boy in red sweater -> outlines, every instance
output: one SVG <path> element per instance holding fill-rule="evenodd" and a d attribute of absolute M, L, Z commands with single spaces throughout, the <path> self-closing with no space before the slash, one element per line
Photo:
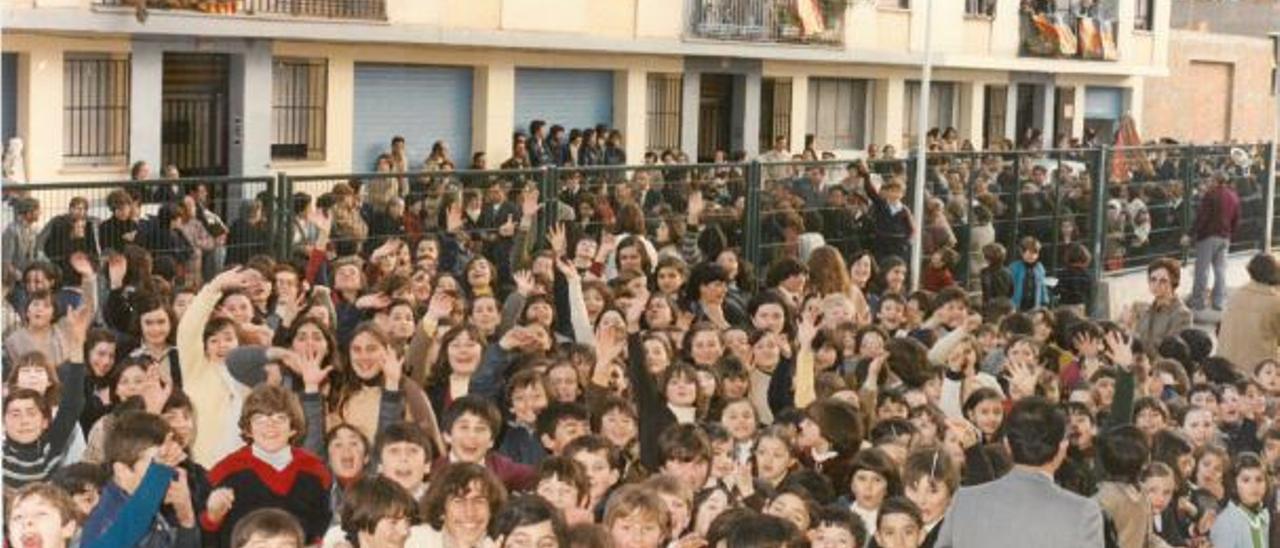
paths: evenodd
<path fill-rule="evenodd" d="M 959 259 L 959 254 L 951 248 L 944 247 L 931 254 L 922 274 L 922 288 L 935 293 L 956 284 L 952 273 L 952 269 Z"/>
<path fill-rule="evenodd" d="M 329 501 L 331 477 L 323 461 L 307 451 L 292 445 L 300 440 L 305 429 L 303 412 L 297 396 L 282 387 L 263 385 L 257 387 L 245 400 L 239 423 L 242 435 L 248 444 L 225 458 L 210 471 L 209 480 L 214 488 L 200 522 L 209 537 L 216 538 L 220 547 L 231 546 L 231 533 L 240 519 L 257 509 L 271 507 L 283 509 L 293 515 L 302 524 L 308 543 L 319 542 L 330 525 L 332 514 Z"/>

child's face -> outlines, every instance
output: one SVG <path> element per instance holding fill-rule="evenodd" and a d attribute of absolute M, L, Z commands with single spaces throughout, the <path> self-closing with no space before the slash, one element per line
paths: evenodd
<path fill-rule="evenodd" d="M 8 522 L 9 539 L 13 546 L 49 548 L 65 547 L 76 531 L 77 526 L 74 520 L 64 520 L 62 513 L 53 503 L 38 495 L 31 495 L 18 500 L 10 510 Z"/>
<path fill-rule="evenodd" d="M 1280 367 L 1273 364 L 1263 365 L 1257 373 L 1256 377 L 1258 382 L 1264 390 L 1270 393 L 1280 392 Z"/>
<path fill-rule="evenodd" d="M 931 523 L 940 519 L 946 511 L 951 499 L 951 493 L 946 484 L 931 477 L 920 477 L 914 484 L 905 486 L 905 495 L 920 508 L 924 522 Z"/>
<path fill-rule="evenodd" d="M 886 496 L 888 486 L 886 478 L 875 472 L 868 470 L 858 470 L 852 478 L 852 490 L 857 504 L 864 509 L 878 509 Z"/>
<path fill-rule="evenodd" d="M 945 255 L 939 252 L 936 252 L 930 255 L 930 263 L 932 267 L 937 268 L 943 268 L 946 266 L 945 261 Z"/>
<path fill-rule="evenodd" d="M 1160 513 L 1168 506 L 1172 499 L 1174 490 L 1174 481 L 1172 477 L 1162 477 L 1159 476 L 1146 479 L 1142 484 L 1143 491 L 1151 505 L 1153 513 Z"/>
<path fill-rule="evenodd" d="M 265 413 L 256 413 L 250 417 L 250 436 L 254 444 L 265 451 L 272 452 L 279 451 L 290 446 L 290 441 L 297 432 L 292 423 L 288 414 L 283 412 L 274 412 L 269 414 Z"/>
<path fill-rule="evenodd" d="M 1146 407 L 1136 413 L 1135 420 L 1135 426 L 1145 434 L 1150 436 L 1155 434 L 1159 430 L 1165 426 L 1165 421 L 1164 417 L 1157 409 L 1150 407 Z"/>
<path fill-rule="evenodd" d="M 449 432 L 447 440 L 455 457 L 465 462 L 482 463 L 488 452 L 492 447 L 494 439 L 494 434 L 489 423 L 477 415 L 466 413 L 456 419 Z"/>
<path fill-rule="evenodd" d="M 728 406 L 721 413 L 721 423 L 733 439 L 739 442 L 745 442 L 751 439 L 755 434 L 757 427 L 754 410 L 750 403 L 744 400 L 739 400 Z"/>
<path fill-rule="evenodd" d="M 606 413 L 601 419 L 601 434 L 617 447 L 625 448 L 635 439 L 638 429 L 636 421 L 633 417 L 623 411 L 615 409 Z"/>
<path fill-rule="evenodd" d="M 588 476 L 592 499 L 597 500 L 605 495 L 618 481 L 620 477 L 620 471 L 613 468 L 609 464 L 605 450 L 593 451 L 595 452 L 581 451 L 576 452 L 573 458 L 582 465 Z"/>
<path fill-rule="evenodd" d="M 1195 480 L 1198 485 L 1219 485 L 1222 483 L 1224 464 L 1217 455 L 1210 453 L 1204 455 L 1196 465 L 1195 472 Z"/>
<path fill-rule="evenodd" d="M 1035 248 L 1022 249 L 1021 256 L 1023 261 L 1029 264 L 1037 262 L 1039 257 L 1040 253 L 1039 249 Z"/>
<path fill-rule="evenodd" d="M 908 514 L 900 513 L 887 515 L 879 518 L 879 526 L 875 535 L 878 545 L 884 548 L 915 548 L 919 546 L 922 532 L 920 527 Z"/>
<path fill-rule="evenodd" d="M 393 517 L 388 516 L 382 518 L 376 523 L 372 532 L 359 532 L 359 545 L 364 546 L 404 546 L 409 534 L 410 522 L 409 518 L 405 516 Z"/>
<path fill-rule="evenodd" d="M 1195 446 L 1199 447 L 1212 440 L 1215 428 L 1212 420 L 1212 416 L 1207 410 L 1199 409 L 1188 413 L 1184 420 L 1183 428 L 1186 432 Z"/>
<path fill-rule="evenodd" d="M 1266 480 L 1264 471 L 1260 468 L 1245 468 L 1236 476 L 1236 491 L 1241 503 L 1248 506 L 1255 506 L 1261 503 L 1266 493 Z"/>
<path fill-rule="evenodd" d="M 535 382 L 524 387 L 513 390 L 511 398 L 512 412 L 518 422 L 530 425 L 536 423 L 537 415 L 548 406 L 547 395 L 543 385 Z"/>
<path fill-rule="evenodd" d="M 989 436 L 995 434 L 998 430 L 1003 419 L 1003 408 L 1002 404 L 999 400 L 991 399 L 980 401 L 970 412 L 970 419 L 979 429 L 984 434 Z"/>
<path fill-rule="evenodd" d="M 342 478 L 353 478 L 360 474 L 366 464 L 365 445 L 362 439 L 355 433 L 347 429 L 343 429 L 338 431 L 328 445 L 328 450 L 330 466 L 337 477 Z"/>
<path fill-rule="evenodd" d="M 908 418 L 909 410 L 905 404 L 894 400 L 886 400 L 877 407 L 877 418 L 881 421 L 894 418 L 899 418 L 904 419 Z"/>
<path fill-rule="evenodd" d="M 541 480 L 536 487 L 536 493 L 544 498 L 560 511 L 568 511 L 580 507 L 581 494 L 573 484 L 554 476 Z"/>
<path fill-rule="evenodd" d="M 184 408 L 173 408 L 163 413 L 163 417 L 169 425 L 178 441 L 184 448 L 188 448 L 192 444 L 194 435 L 194 424 L 189 410 Z"/>
<path fill-rule="evenodd" d="M 636 512 L 631 515 L 618 518 L 609 527 L 610 535 L 616 548 L 658 548 L 664 540 L 661 525 L 655 517 L 645 515 L 641 512 Z"/>
<path fill-rule="evenodd" d="M 412 494 L 421 486 L 429 468 L 426 451 L 422 446 L 408 442 L 397 442 L 384 445 L 379 456 L 379 469 L 382 474 L 395 481 Z"/>
<path fill-rule="evenodd" d="M 790 448 L 779 439 L 771 437 L 763 437 L 757 444 L 754 451 L 757 477 L 770 483 L 775 484 L 783 479 L 794 463 L 794 458 Z"/>
<path fill-rule="evenodd" d="M 543 444 L 554 454 L 559 455 L 569 443 L 583 436 L 590 432 L 590 426 L 586 421 L 574 418 L 565 417 L 558 421 L 551 436 L 543 435 Z"/>
<path fill-rule="evenodd" d="M 710 462 L 702 456 L 689 461 L 683 461 L 672 459 L 665 461 L 662 466 L 662 473 L 672 476 L 681 481 L 684 485 L 701 487 L 705 485 L 710 472 Z"/>
<path fill-rule="evenodd" d="M 728 478 L 735 472 L 736 465 L 733 454 L 734 442 L 729 439 L 723 439 L 712 443 L 712 458 L 710 474 L 713 480 L 720 480 Z"/>
<path fill-rule="evenodd" d="M 48 426 L 48 419 L 33 399 L 19 399 L 10 402 L 5 408 L 4 423 L 6 437 L 13 442 L 28 444 L 36 442 Z"/>
<path fill-rule="evenodd" d="M 900 201 L 904 194 L 902 187 L 898 186 L 889 186 L 881 189 L 880 193 L 882 198 L 889 203 L 896 203 Z"/>

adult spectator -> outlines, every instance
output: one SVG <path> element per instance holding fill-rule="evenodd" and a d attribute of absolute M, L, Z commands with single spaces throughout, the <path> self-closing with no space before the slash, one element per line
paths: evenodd
<path fill-rule="evenodd" d="M 1004 477 L 990 483 L 960 489 L 944 521 L 935 546 L 940 548 L 995 547 L 1025 546 L 1033 538 L 1037 546 L 1070 548 L 1103 546 L 1104 519 L 1100 508 L 1095 502 L 1071 493 L 1054 484 L 1053 475 L 1067 455 L 1066 415 L 1048 400 L 1038 397 L 1027 397 L 1015 403 L 1005 424 L 1005 446 L 1010 451 L 1014 466 Z M 991 526 L 994 521 L 1002 526 Z"/>
<path fill-rule="evenodd" d="M 1249 376 L 1260 361 L 1280 357 L 1280 279 L 1280 269 L 1274 256 L 1269 253 L 1259 253 L 1252 258 L 1246 267 L 1251 281 L 1235 291 L 1227 301 L 1221 320 L 1217 355 L 1228 359 L 1240 373 Z"/>
<path fill-rule="evenodd" d="M 40 204 L 35 198 L 21 198 L 14 201 L 13 205 L 15 218 L 4 230 L 1 240 L 0 247 L 3 251 L 3 265 L 6 277 L 15 280 L 19 279 L 26 267 L 36 260 L 38 251 L 36 243 L 37 237 L 35 225 L 40 215 Z"/>
<path fill-rule="evenodd" d="M 1202 198 L 1198 208 L 1192 235 L 1195 239 L 1195 265 L 1193 286 L 1188 304 L 1193 311 L 1203 310 L 1205 303 L 1205 294 L 1210 265 L 1213 270 L 1214 282 L 1210 304 L 1214 310 L 1222 310 L 1226 295 L 1226 255 L 1233 235 L 1237 229 L 1240 221 L 1240 199 L 1224 174 L 1216 174 L 1212 185 Z"/>
<path fill-rule="evenodd" d="M 1180 281 L 1181 265 L 1175 258 L 1161 258 L 1152 262 L 1147 269 L 1149 289 L 1153 299 L 1148 303 L 1134 303 L 1132 312 L 1126 320 L 1133 334 L 1145 343 L 1151 354 L 1160 341 L 1171 335 L 1175 335 L 1192 325 L 1192 312 L 1177 296 L 1176 292 Z"/>

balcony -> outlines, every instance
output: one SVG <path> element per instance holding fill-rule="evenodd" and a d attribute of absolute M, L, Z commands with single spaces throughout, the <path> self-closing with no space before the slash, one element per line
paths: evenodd
<path fill-rule="evenodd" d="M 1020 13 L 1020 55 L 1030 57 L 1106 61 L 1115 61 L 1119 58 L 1116 43 L 1117 24 L 1114 17 L 1106 17 L 1107 13 L 1114 14 L 1114 10 L 1098 9 L 1082 12 L 1064 9 L 1040 10 L 1025 10 Z"/>
<path fill-rule="evenodd" d="M 138 1 L 146 1 L 149 10 L 172 12 L 180 11 L 232 15 L 297 17 L 342 20 L 386 21 L 386 0 L 96 0 L 97 5 L 113 7 L 134 7 Z"/>
<path fill-rule="evenodd" d="M 849 4 L 849 0 L 693 0 L 689 32 L 692 37 L 717 40 L 751 42 L 838 46 L 843 44 L 845 14 Z"/>

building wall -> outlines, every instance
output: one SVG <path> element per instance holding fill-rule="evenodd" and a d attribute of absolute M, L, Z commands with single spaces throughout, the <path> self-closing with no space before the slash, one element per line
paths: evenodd
<path fill-rule="evenodd" d="M 1271 94 L 1271 77 L 1274 60 L 1271 41 L 1267 39 L 1191 31 L 1178 30 L 1171 33 L 1168 77 L 1146 77 L 1147 95 L 1145 101 L 1146 117 L 1140 129 L 1144 138 L 1168 137 L 1185 141 L 1201 141 L 1216 137 L 1218 127 L 1224 128 L 1228 139 L 1247 141 L 1273 140 L 1275 128 L 1275 99 Z"/>

